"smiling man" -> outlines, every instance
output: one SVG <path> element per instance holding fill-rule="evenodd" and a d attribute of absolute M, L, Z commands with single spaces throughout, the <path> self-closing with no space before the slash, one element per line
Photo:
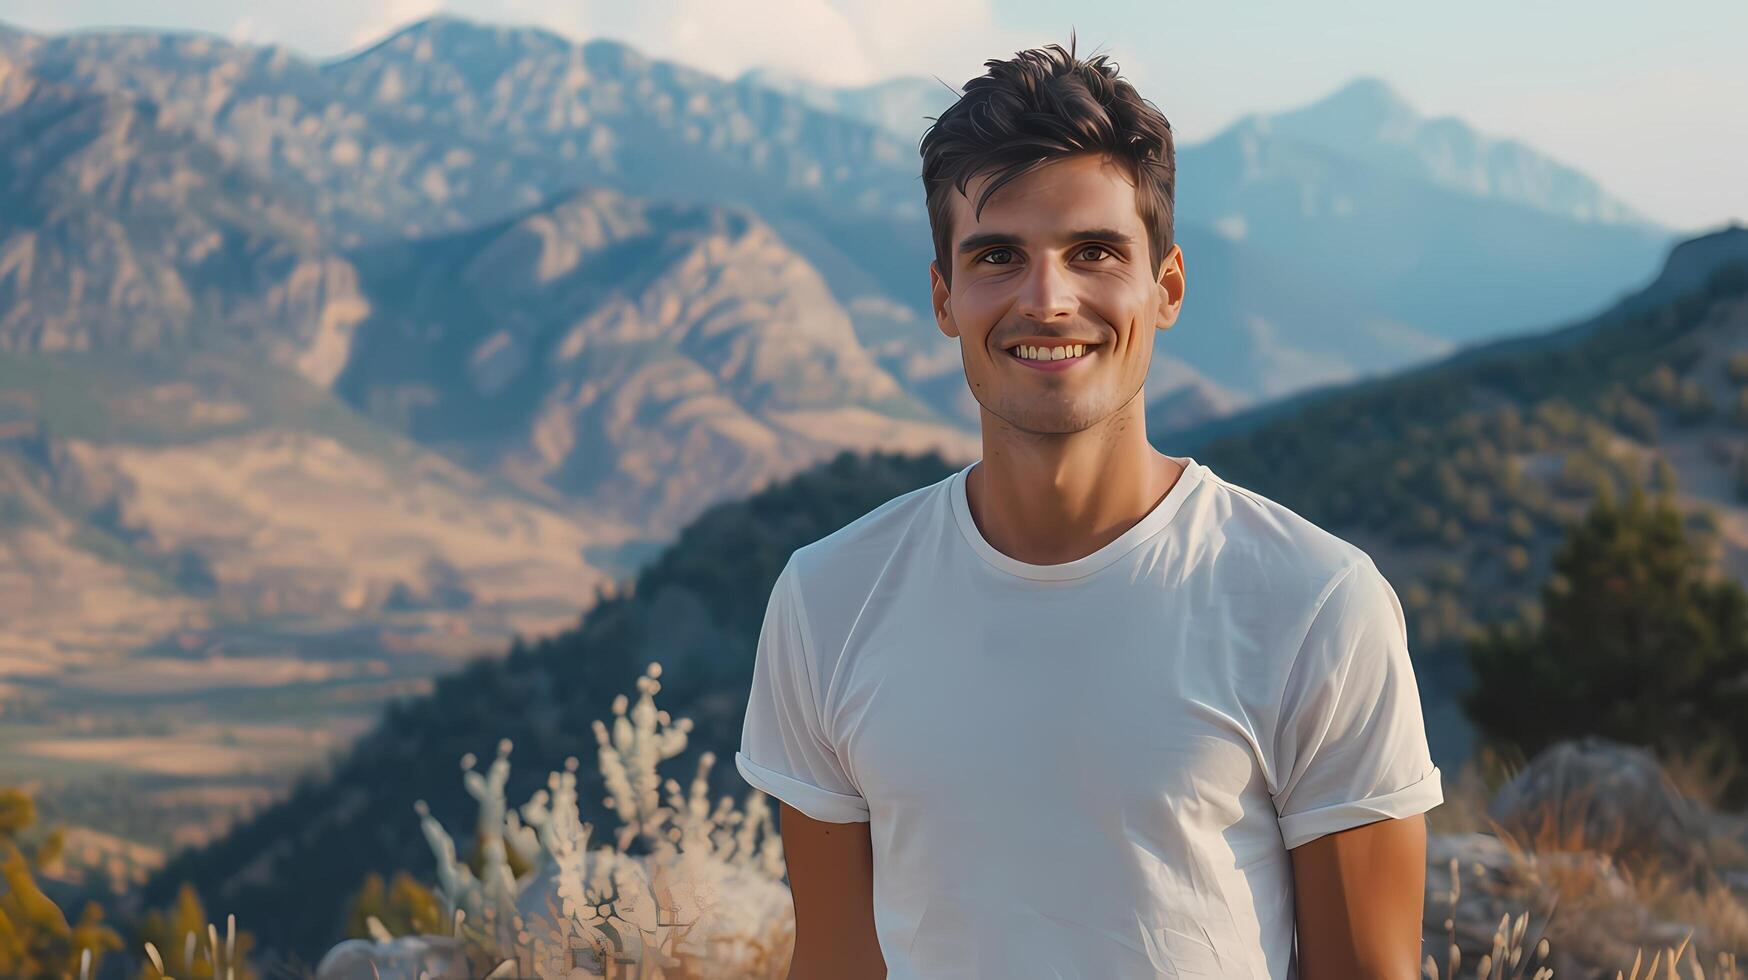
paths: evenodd
<path fill-rule="evenodd" d="M 1184 255 L 1173 239 L 1174 151 L 1169 123 L 1101 58 L 1076 59 L 1070 42 L 989 63 L 922 139 L 923 173 L 937 256 L 930 270 L 937 325 L 959 345 L 968 385 L 981 407 L 982 458 L 794 552 L 776 583 L 765 613 L 737 768 L 750 783 L 777 798 L 798 930 L 790 978 L 1301 978 L 1307 980 L 1414 977 L 1420 957 L 1427 810 L 1442 802 L 1440 771 L 1431 763 L 1399 599 L 1366 552 L 1188 457 L 1158 453 L 1145 436 L 1143 389 L 1156 336 L 1176 323 L 1186 294 Z"/>

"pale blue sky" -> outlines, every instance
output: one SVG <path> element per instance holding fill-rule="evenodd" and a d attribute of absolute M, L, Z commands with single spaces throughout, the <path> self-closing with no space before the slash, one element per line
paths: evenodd
<path fill-rule="evenodd" d="M 1688 0 L 1658 6 L 1612 1 L 1475 0 L 1461 4 L 1374 2 L 1318 3 L 1139 0 L 1069 6 L 1037 0 L 764 0 L 738 3 L 719 0 L 382 0 L 364 4 L 343 0 L 162 0 L 148 5 L 134 0 L 0 0 L 0 20 L 39 31 L 122 24 L 199 29 L 328 57 L 359 47 L 401 23 L 440 11 L 496 22 L 541 24 L 578 39 L 604 35 L 725 76 L 763 64 L 833 83 L 857 84 L 896 74 L 934 74 L 956 85 L 982 72 L 982 61 L 1078 34 L 1081 52 L 1108 52 L 1140 90 L 1165 111 L 1184 142 L 1203 138 L 1244 112 L 1284 108 L 1316 98 L 1361 73 L 1385 78 L 1426 115 L 1457 115 L 1492 137 L 1516 137 L 1589 173 L 1630 204 L 1678 229 L 1697 230 L 1748 217 L 1748 49 L 1748 1 Z"/>

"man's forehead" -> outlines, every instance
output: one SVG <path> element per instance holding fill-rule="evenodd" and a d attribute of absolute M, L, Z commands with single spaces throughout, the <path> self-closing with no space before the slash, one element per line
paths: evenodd
<path fill-rule="evenodd" d="M 1002 185 L 984 202 L 980 218 L 974 214 L 976 200 L 997 174 L 992 170 L 980 172 L 969 181 L 965 193 L 952 192 L 950 205 L 955 233 L 960 236 L 975 230 L 1033 231 L 1063 233 L 1071 229 L 1093 227 L 1118 228 L 1135 233 L 1141 226 L 1133 184 L 1115 163 L 1082 156 L 1048 162 Z M 1053 206 L 1046 208 L 1037 207 L 1038 197 L 1050 194 Z"/>

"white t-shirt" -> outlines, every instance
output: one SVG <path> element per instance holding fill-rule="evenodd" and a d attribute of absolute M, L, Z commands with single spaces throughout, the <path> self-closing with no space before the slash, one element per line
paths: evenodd
<path fill-rule="evenodd" d="M 892 980 L 1011 978 L 1297 977 L 1291 848 L 1342 828 L 1421 813 L 1443 802 L 1440 773 L 1431 761 L 1399 598 L 1365 552 L 1271 500 L 1226 482 L 1191 457 L 1172 457 L 1186 468 L 1171 490 L 1140 522 L 1098 551 L 1065 564 L 1030 565 L 994 549 L 975 526 L 963 487 L 970 468 L 888 501 L 849 525 L 794 552 L 768 600 L 736 768 L 749 783 L 821 821 L 871 823 L 874 916 L 880 948 Z"/>

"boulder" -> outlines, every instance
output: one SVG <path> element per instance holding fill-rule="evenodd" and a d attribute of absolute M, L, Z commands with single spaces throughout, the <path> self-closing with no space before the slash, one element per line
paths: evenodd
<path fill-rule="evenodd" d="M 1649 750 L 1594 736 L 1554 743 L 1536 755 L 1491 801 L 1487 815 L 1498 824 L 1500 833 L 1541 851 L 1591 850 L 1606 854 L 1630 872 L 1659 870 L 1688 877 L 1709 868 L 1711 823 L 1707 810 L 1682 794 Z"/>

